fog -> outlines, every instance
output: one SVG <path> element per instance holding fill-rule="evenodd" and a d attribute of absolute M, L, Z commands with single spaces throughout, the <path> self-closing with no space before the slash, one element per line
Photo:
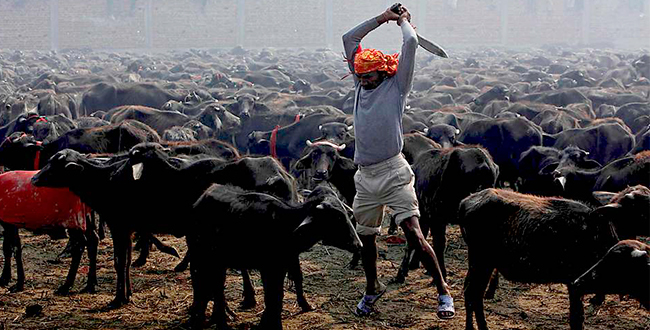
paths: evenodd
<path fill-rule="evenodd" d="M 245 48 L 276 47 L 332 48 L 337 51 L 341 49 L 340 36 L 359 22 L 379 14 L 393 2 L 382 0 L 349 1 L 343 0 L 44 0 L 2 0 L 0 4 L 0 49 L 93 49 L 120 50 L 133 49 L 152 50 L 198 48 L 231 48 L 239 45 Z M 551 45 L 598 47 L 634 50 L 650 48 L 650 0 L 403 0 L 402 4 L 411 10 L 414 24 L 420 33 L 448 49 L 478 46 L 532 47 Z M 397 50 L 401 42 L 401 35 L 393 23 L 381 27 L 364 39 L 364 44 L 388 50 Z"/>

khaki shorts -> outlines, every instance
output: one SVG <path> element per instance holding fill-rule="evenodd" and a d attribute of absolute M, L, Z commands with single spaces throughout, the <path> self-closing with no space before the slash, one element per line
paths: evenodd
<path fill-rule="evenodd" d="M 385 207 L 390 207 L 393 211 L 397 226 L 405 219 L 414 216 L 420 217 L 419 207 L 414 187 L 414 174 L 409 164 L 401 154 L 379 163 L 367 166 L 360 166 L 354 176 L 355 186 L 357 191 L 353 204 L 354 215 L 357 222 L 356 230 L 359 235 L 374 235 L 380 233 Z"/>

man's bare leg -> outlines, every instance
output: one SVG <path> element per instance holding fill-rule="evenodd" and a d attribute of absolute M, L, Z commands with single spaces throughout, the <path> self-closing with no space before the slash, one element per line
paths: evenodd
<path fill-rule="evenodd" d="M 366 286 L 366 295 L 376 295 L 385 290 L 385 285 L 379 282 L 377 274 L 377 259 L 378 251 L 376 243 L 376 235 L 359 235 L 363 246 L 361 254 L 362 262 L 366 278 L 367 285 Z"/>
<path fill-rule="evenodd" d="M 364 296 L 358 304 L 355 312 L 357 316 L 366 316 L 371 314 L 374 310 L 374 305 L 376 302 L 386 290 L 386 286 L 378 280 L 377 271 L 377 254 L 376 235 L 359 235 L 363 246 L 361 253 L 361 257 L 366 279 L 366 291 Z"/>
<path fill-rule="evenodd" d="M 450 289 L 448 285 L 444 280 L 435 253 L 423 235 L 419 224 L 418 217 L 413 216 L 402 221 L 400 224 L 405 234 L 408 245 L 414 248 L 426 270 L 433 276 L 433 282 L 437 289 L 439 296 L 444 295 L 450 296 Z M 453 316 L 455 312 L 447 311 L 439 311 L 440 317 L 448 318 Z"/>

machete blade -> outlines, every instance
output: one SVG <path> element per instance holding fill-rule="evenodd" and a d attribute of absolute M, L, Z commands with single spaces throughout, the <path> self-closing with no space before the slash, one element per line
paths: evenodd
<path fill-rule="evenodd" d="M 420 46 L 433 54 L 444 58 L 448 58 L 448 55 L 444 49 L 438 45 L 431 41 L 425 38 L 418 34 L 417 34 L 419 46 Z"/>

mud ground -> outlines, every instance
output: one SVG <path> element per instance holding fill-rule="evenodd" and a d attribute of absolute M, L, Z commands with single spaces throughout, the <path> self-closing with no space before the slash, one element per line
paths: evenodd
<path fill-rule="evenodd" d="M 133 295 L 131 305 L 108 312 L 104 308 L 114 296 L 114 279 L 112 243 L 108 237 L 99 243 L 98 294 L 79 294 L 86 280 L 87 260 L 84 255 L 81 271 L 70 296 L 55 296 L 54 291 L 64 281 L 70 259 L 61 259 L 59 263 L 51 263 L 66 244 L 66 240 L 53 241 L 46 236 L 35 236 L 27 231 L 21 231 L 26 271 L 26 291 L 10 294 L 6 288 L 0 288 L 0 329 L 183 329 L 192 297 L 189 271 L 175 273 L 172 269 L 180 260 L 153 250 L 147 265 L 132 269 Z M 464 329 L 465 313 L 462 291 L 463 280 L 467 270 L 466 248 L 457 226 L 449 226 L 447 234 L 449 243 L 445 254 L 449 272 L 448 278 L 455 300 L 456 318 L 443 321 L 436 318 L 437 295 L 430 278 L 422 268 L 411 272 L 404 285 L 390 284 L 387 292 L 378 304 L 378 313 L 368 318 L 359 318 L 350 313 L 363 293 L 365 280 L 361 267 L 351 271 L 347 267 L 351 254 L 319 244 L 301 256 L 307 299 L 316 310 L 302 314 L 296 304 L 293 289 L 287 282 L 284 303 L 283 324 L 286 329 Z M 494 300 L 485 300 L 486 314 L 490 329 L 568 329 L 568 294 L 564 285 L 530 285 L 514 283 L 502 280 Z M 590 307 L 584 297 L 586 317 L 585 329 L 600 330 L 645 330 L 650 329 L 650 313 L 640 308 L 637 302 L 630 300 L 620 301 L 619 296 L 607 296 L 605 303 L 597 310 Z M 236 312 L 238 318 L 230 323 L 234 329 L 249 329 L 258 323 L 263 309 L 263 289 L 258 273 L 252 272 L 258 306 L 251 310 L 240 310 L 239 305 L 242 293 L 241 278 L 237 272 L 230 271 L 227 280 L 227 297 L 230 308 Z M 379 239 L 380 256 L 379 273 L 381 280 L 387 283 L 394 277 L 403 253 L 404 245 L 387 244 L 385 235 Z M 164 241 L 176 247 L 182 255 L 187 251 L 184 240 L 169 236 L 158 236 Z M 44 308 L 39 315 L 26 317 L 25 308 L 36 303 Z"/>

